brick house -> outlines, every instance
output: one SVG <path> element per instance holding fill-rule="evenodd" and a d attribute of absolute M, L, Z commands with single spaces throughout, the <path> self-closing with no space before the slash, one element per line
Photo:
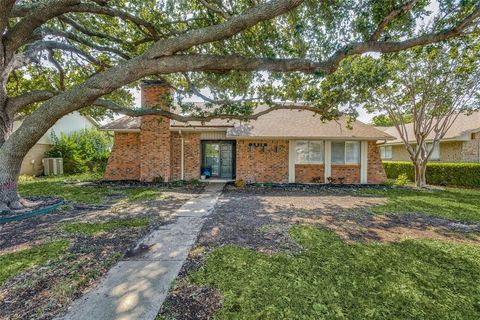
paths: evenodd
<path fill-rule="evenodd" d="M 115 132 L 115 136 L 113 149 L 105 173 L 105 180 L 129 180 L 152 181 L 159 179 L 167 181 L 197 179 L 204 175 L 219 179 L 242 179 L 248 182 L 301 183 L 324 183 L 330 181 L 348 183 L 380 183 L 386 179 L 376 141 L 392 139 L 390 135 L 356 120 L 350 129 L 345 118 L 329 122 L 323 122 L 311 112 L 305 111 L 277 110 L 262 116 L 258 120 L 247 122 L 215 120 L 206 123 L 179 123 L 159 116 L 123 117 L 106 125 L 101 129 Z M 166 83 L 155 81 L 145 81 L 142 86 L 142 105 L 147 106 L 162 103 L 167 92 L 173 93 Z"/>
<path fill-rule="evenodd" d="M 436 144 L 430 160 L 444 162 L 480 162 L 480 112 L 477 111 L 471 114 L 460 114 L 455 121 L 439 144 Z M 395 139 L 383 142 L 380 147 L 382 159 L 386 160 L 401 161 L 410 161 L 409 155 L 398 132 L 395 127 L 376 127 L 381 130 L 394 137 Z M 408 137 L 412 138 L 411 142 L 413 145 L 414 139 L 413 124 L 407 124 L 406 127 Z M 431 137 L 427 137 L 427 147 L 432 148 L 432 133 Z"/>

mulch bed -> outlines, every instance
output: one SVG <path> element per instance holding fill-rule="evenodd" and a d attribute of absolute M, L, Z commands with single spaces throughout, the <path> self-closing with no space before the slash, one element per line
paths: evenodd
<path fill-rule="evenodd" d="M 214 249 L 227 245 L 238 245 L 269 254 L 274 254 L 281 251 L 293 254 L 303 249 L 290 238 L 288 231 L 293 224 L 321 225 L 331 229 L 347 241 L 381 241 L 392 242 L 399 241 L 405 237 L 420 238 L 429 238 L 454 241 L 480 243 L 478 237 L 473 239 L 469 237 L 471 232 L 480 232 L 480 224 L 460 224 L 444 219 L 415 214 L 383 216 L 373 215 L 367 208 L 385 202 L 385 198 L 355 195 L 352 191 L 353 186 L 339 187 L 298 185 L 285 188 L 281 186 L 267 186 L 251 185 L 243 190 L 228 184 L 219 200 L 214 211 L 209 217 L 203 227 L 199 237 L 187 260 L 184 264 L 176 281 L 177 285 L 171 290 L 159 314 L 167 319 L 185 320 L 190 319 L 210 319 L 221 306 L 222 297 L 214 288 L 197 287 L 188 281 L 188 274 L 201 267 L 206 256 Z"/>
<path fill-rule="evenodd" d="M 58 239 L 66 239 L 70 241 L 68 252 L 59 259 L 53 260 L 41 266 L 25 270 L 9 279 L 0 286 L 0 319 L 51 319 L 67 308 L 73 300 L 91 288 L 101 276 L 144 236 L 160 225 L 169 222 L 171 214 L 194 195 L 201 190 L 202 186 L 190 189 L 178 188 L 166 191 L 169 196 L 165 199 L 113 206 L 111 201 L 106 200 L 107 205 L 90 205 L 69 203 L 52 213 L 0 225 L 0 254 L 22 250 Z M 148 218 L 152 223 L 146 227 L 128 228 L 121 228 L 92 236 L 68 233 L 62 227 L 64 223 L 80 221 L 84 222 L 103 221 L 127 218 Z M 116 187 L 124 185 L 116 183 Z"/>

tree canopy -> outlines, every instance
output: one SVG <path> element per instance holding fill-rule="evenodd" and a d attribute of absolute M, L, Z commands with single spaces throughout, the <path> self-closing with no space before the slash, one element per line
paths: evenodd
<path fill-rule="evenodd" d="M 174 1 L 170 0 L 126 1 L 51 1 L 2 1 L 5 15 L 4 35 L 5 57 L 15 59 L 14 70 L 7 79 L 7 96 L 14 97 L 28 95 L 29 101 L 37 102 L 74 87 L 101 72 L 144 54 L 152 58 L 175 55 L 185 55 L 184 63 L 190 65 L 175 72 L 153 72 L 149 76 L 163 77 L 174 85 L 182 97 L 196 95 L 210 102 L 221 102 L 224 108 L 216 113 L 238 114 L 251 113 L 256 102 L 267 103 L 274 101 L 307 101 L 319 108 L 325 117 L 337 115 L 338 106 L 346 103 L 343 91 L 348 90 L 351 81 L 331 84 L 325 77 L 335 71 L 344 58 L 369 52 L 394 52 L 415 46 L 445 40 L 474 29 L 479 10 L 477 1 L 440 1 L 438 11 L 434 12 L 436 1 L 394 0 L 281 1 L 261 2 L 248 0 L 226 1 Z M 124 106 L 132 105 L 131 93 L 125 89 L 136 84 L 133 78 L 133 84 L 126 83 L 105 96 Z M 39 105 L 24 105 L 17 113 L 28 114 Z M 94 116 L 105 115 L 106 108 L 89 108 Z M 212 92 L 209 98 L 201 93 L 206 87 Z M 354 81 L 368 81 L 365 77 Z M 228 30 L 228 25 L 235 25 L 232 30 Z M 169 51 L 162 53 L 162 47 Z"/>

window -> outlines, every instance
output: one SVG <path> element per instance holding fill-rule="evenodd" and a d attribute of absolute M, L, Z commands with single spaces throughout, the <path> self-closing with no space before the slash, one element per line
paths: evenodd
<path fill-rule="evenodd" d="M 440 150 L 439 145 L 440 144 L 436 143 L 433 148 L 433 151 L 430 157 L 430 160 L 440 160 Z M 426 146 L 427 152 L 430 152 L 431 149 L 433 144 L 431 143 L 427 143 Z"/>
<path fill-rule="evenodd" d="M 392 159 L 392 146 L 382 146 L 380 147 L 381 159 Z"/>
<path fill-rule="evenodd" d="M 348 141 L 346 142 L 332 142 L 332 164 L 360 164 L 360 142 L 356 141 Z"/>
<path fill-rule="evenodd" d="M 324 146 L 323 141 L 296 141 L 295 152 L 296 150 L 296 163 L 300 164 L 319 163 L 323 163 L 324 151 Z"/>

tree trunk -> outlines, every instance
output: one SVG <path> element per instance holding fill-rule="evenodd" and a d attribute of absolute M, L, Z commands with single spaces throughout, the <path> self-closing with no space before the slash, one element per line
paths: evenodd
<path fill-rule="evenodd" d="M 18 174 L 19 176 L 22 161 L 22 157 L 18 157 L 13 150 L 9 150 L 8 148 L 2 147 L 0 150 L 0 214 L 8 212 L 11 209 L 18 209 L 22 207 L 17 190 Z"/>
<path fill-rule="evenodd" d="M 427 186 L 426 177 L 426 162 L 425 162 L 421 161 L 423 162 L 418 162 L 414 163 L 415 167 L 415 183 L 417 187 L 422 188 L 426 187 Z"/>

